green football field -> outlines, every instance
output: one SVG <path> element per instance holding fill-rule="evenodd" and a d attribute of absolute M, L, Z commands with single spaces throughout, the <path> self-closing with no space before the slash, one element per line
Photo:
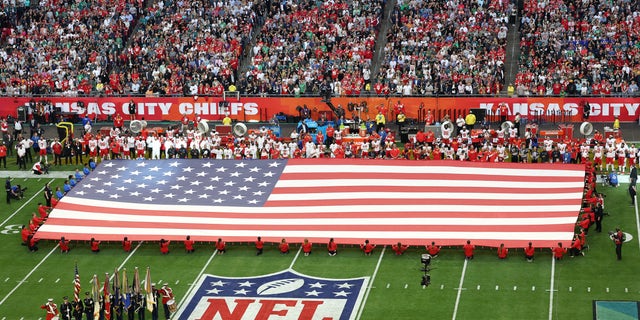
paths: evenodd
<path fill-rule="evenodd" d="M 297 272 L 314 277 L 329 278 L 370 277 L 359 305 L 354 313 L 355 319 L 638 319 L 637 304 L 616 304 L 611 301 L 640 301 L 640 245 L 638 234 L 637 208 L 631 207 L 625 184 L 617 188 L 598 186 L 606 195 L 604 233 L 589 233 L 586 255 L 554 262 L 549 248 L 538 248 L 534 263 L 525 262 L 522 250 L 511 250 L 507 260 L 498 260 L 494 248 L 478 248 L 474 260 L 465 262 L 461 248 L 446 248 L 431 263 L 431 286 L 420 286 L 422 274 L 420 257 L 425 248 L 412 247 L 403 256 L 395 256 L 389 248 L 377 247 L 372 256 L 364 256 L 357 247 L 343 246 L 336 257 L 327 256 L 324 244 L 315 244 L 312 256 L 302 256 L 296 244 L 289 255 L 280 255 L 274 245 L 267 245 L 264 255 L 256 256 L 252 243 L 230 243 L 226 255 L 216 254 L 211 243 L 198 243 L 194 254 L 185 254 L 181 243 L 172 243 L 170 255 L 160 255 L 158 243 L 136 242 L 130 254 L 122 251 L 119 243 L 102 244 L 100 253 L 94 255 L 85 242 L 72 242 L 70 253 L 62 254 L 54 241 L 40 241 L 38 252 L 30 253 L 21 243 L 19 229 L 22 224 L 27 224 L 32 213 L 43 199 L 41 190 L 45 183 L 51 181 L 53 186 L 62 185 L 62 179 L 42 178 L 14 178 L 13 183 L 28 187 L 25 198 L 6 206 L 3 195 L 0 222 L 0 266 L 0 319 L 44 319 L 46 313 L 39 307 L 52 297 L 59 305 L 63 296 L 73 296 L 74 269 L 77 263 L 82 283 L 82 295 L 91 288 L 90 280 L 96 273 L 101 282 L 116 269 L 126 268 L 130 280 L 135 267 L 139 267 L 143 279 L 146 268 L 150 266 L 152 282 L 168 282 L 173 289 L 181 308 L 194 283 L 204 274 L 231 277 L 250 277 L 278 272 L 291 268 Z M 623 247 L 623 261 L 616 261 L 613 243 L 606 232 L 619 226 L 630 235 Z M 286 319 L 273 314 L 269 319 Z"/>

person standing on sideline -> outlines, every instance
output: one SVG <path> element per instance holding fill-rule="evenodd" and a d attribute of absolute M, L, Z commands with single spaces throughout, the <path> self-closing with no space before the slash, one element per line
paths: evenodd
<path fill-rule="evenodd" d="M 337 244 L 334 239 L 335 238 L 331 238 L 327 246 L 328 254 L 331 256 L 335 256 L 337 253 L 337 248 L 338 250 Z"/>
<path fill-rule="evenodd" d="M 463 246 L 464 256 L 465 254 L 465 259 L 470 260 L 474 258 L 474 254 L 475 246 L 471 244 L 470 240 L 467 240 L 466 244 Z"/>
<path fill-rule="evenodd" d="M 8 150 L 4 143 L 0 142 L 0 163 L 3 164 L 3 168 L 6 169 L 6 159 Z"/>
<path fill-rule="evenodd" d="M 10 200 L 12 195 L 10 194 L 12 193 L 11 190 L 12 190 L 11 185 L 11 178 L 9 177 L 8 176 L 5 182 L 6 196 L 6 203 L 9 204 L 10 204 Z"/>
<path fill-rule="evenodd" d="M 622 252 L 621 254 L 622 245 L 625 240 L 625 236 L 621 229 L 616 227 L 616 231 L 612 236 L 614 242 L 616 247 L 615 251 L 617 256 L 617 260 L 622 260 Z"/>
<path fill-rule="evenodd" d="M 255 246 L 257 251 L 256 255 L 261 255 L 263 253 L 264 243 L 261 239 L 261 237 L 258 237 L 255 243 Z"/>
<path fill-rule="evenodd" d="M 52 191 L 49 183 L 46 183 L 43 193 L 45 200 L 46 206 L 48 207 L 52 207 L 51 203 L 51 199 L 53 195 L 53 193 Z"/>
<path fill-rule="evenodd" d="M 42 309 L 46 310 L 46 320 L 51 320 L 57 317 L 59 313 L 57 305 L 52 301 L 55 301 L 51 298 L 49 298 L 47 303 L 41 306 L 41 310 Z"/>
<path fill-rule="evenodd" d="M 602 222 L 604 215 L 603 206 L 602 208 L 602 203 L 598 202 L 595 207 L 594 212 L 595 224 L 596 226 L 595 231 L 600 233 L 601 231 L 602 233 Z"/>
<path fill-rule="evenodd" d="M 528 262 L 533 262 L 534 258 L 535 249 L 532 245 L 532 242 L 529 242 L 527 247 L 524 248 L 525 258 L 527 261 Z"/>

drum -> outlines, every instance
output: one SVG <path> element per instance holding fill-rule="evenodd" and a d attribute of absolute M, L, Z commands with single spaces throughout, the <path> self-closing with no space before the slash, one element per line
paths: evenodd
<path fill-rule="evenodd" d="M 172 313 L 177 311 L 177 305 L 175 300 L 174 299 L 170 299 L 172 300 L 167 301 L 167 306 L 170 312 L 172 312 Z"/>
<path fill-rule="evenodd" d="M 59 320 L 59 317 L 57 316 L 53 316 L 55 317 L 51 318 L 51 320 Z"/>

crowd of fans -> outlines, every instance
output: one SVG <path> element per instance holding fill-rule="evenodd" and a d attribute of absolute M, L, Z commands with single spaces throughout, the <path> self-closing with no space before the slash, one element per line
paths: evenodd
<path fill-rule="evenodd" d="M 140 94 L 219 95 L 224 91 L 237 91 L 249 94 L 275 94 L 294 95 L 313 94 L 358 95 L 367 89 L 379 95 L 496 94 L 504 88 L 507 33 L 517 12 L 521 13 L 519 70 L 515 82 L 509 85 L 517 95 L 637 94 L 640 80 L 640 51 L 639 42 L 640 4 L 632 1 L 575 1 L 561 0 L 547 1 L 525 0 L 520 12 L 514 1 L 501 0 L 413 1 L 401 0 L 393 7 L 385 46 L 382 50 L 379 73 L 372 74 L 372 62 L 386 1 L 323 1 L 305 0 L 266 1 L 230 0 L 221 1 L 103 0 L 95 2 L 42 0 L 37 3 L 25 1 L 1 3 L 0 92 L 10 95 L 31 94 Z"/>
<path fill-rule="evenodd" d="M 611 1 L 607 0 L 585 1 L 543 1 L 527 0 L 524 4 L 523 16 L 521 22 L 521 51 L 519 72 L 515 84 L 518 95 L 558 95 L 562 94 L 627 95 L 637 94 L 640 77 L 640 34 L 638 27 L 640 23 L 640 4 L 636 1 Z"/>
<path fill-rule="evenodd" d="M 309 0 L 297 0 L 295 1 L 283 1 L 281 5 L 271 5 L 270 14 L 256 40 L 251 53 L 251 66 L 240 86 L 244 92 L 256 94 L 261 93 L 298 95 L 308 93 L 321 93 L 320 83 L 325 79 L 330 83 L 335 94 L 358 95 L 370 80 L 370 70 L 377 33 L 384 1 L 346 1 L 342 0 L 326 2 Z"/>
<path fill-rule="evenodd" d="M 237 83 L 239 62 L 242 56 L 243 47 L 248 41 L 255 24 L 263 15 L 268 2 L 243 0 L 215 1 L 200 0 L 196 1 L 157 1 L 144 10 L 139 29 L 131 37 L 131 44 L 122 55 L 122 66 L 120 70 L 126 82 L 126 91 L 133 93 L 184 94 L 194 95 L 201 94 L 220 94 Z"/>
<path fill-rule="evenodd" d="M 32 5 L 19 16 L 15 16 L 14 27 L 3 30 L 3 44 L 0 50 L 1 65 L 0 72 L 0 89 L 8 95 L 31 94 L 43 94 L 86 93 L 107 91 L 112 77 L 109 72 L 117 61 L 117 55 L 123 48 L 131 29 L 135 24 L 139 9 L 143 2 L 135 0 L 106 0 L 88 3 L 83 1 L 71 2 L 42 0 L 37 6 Z"/>
<path fill-rule="evenodd" d="M 507 1 L 480 1 L 464 0 L 462 1 L 398 1 L 392 16 L 392 23 L 388 36 L 388 40 L 377 81 L 380 85 L 374 88 L 377 94 L 382 94 L 386 91 L 404 95 L 457 94 L 485 94 L 501 92 L 504 80 L 504 67 L 506 42 L 509 18 L 515 7 Z"/>

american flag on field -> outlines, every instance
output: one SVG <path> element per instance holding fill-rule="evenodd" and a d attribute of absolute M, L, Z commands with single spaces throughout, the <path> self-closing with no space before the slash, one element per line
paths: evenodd
<path fill-rule="evenodd" d="M 77 263 L 75 267 L 74 287 L 74 300 L 75 302 L 79 302 L 80 299 L 79 296 L 81 289 L 81 283 L 78 268 Z"/>
<path fill-rule="evenodd" d="M 551 246 L 561 241 L 567 244 L 571 241 L 575 224 L 581 205 L 584 183 L 584 165 L 543 164 L 479 163 L 448 161 L 370 160 L 337 159 L 235 160 L 181 159 L 177 160 L 120 160 L 103 162 L 63 198 L 37 233 L 37 238 L 84 240 L 91 239 L 120 241 L 126 235 L 131 240 L 183 240 L 189 234 L 195 241 L 215 241 L 220 236 L 226 241 L 253 241 L 259 235 L 266 241 L 279 242 L 282 237 L 291 242 L 301 242 L 305 238 L 317 243 L 326 243 L 329 238 L 335 238 L 338 243 L 360 244 L 366 238 L 377 244 L 394 244 L 401 240 L 404 244 L 419 245 L 434 241 L 441 245 L 461 245 L 468 239 L 477 245 L 520 247 L 533 240 L 535 246 Z"/>

